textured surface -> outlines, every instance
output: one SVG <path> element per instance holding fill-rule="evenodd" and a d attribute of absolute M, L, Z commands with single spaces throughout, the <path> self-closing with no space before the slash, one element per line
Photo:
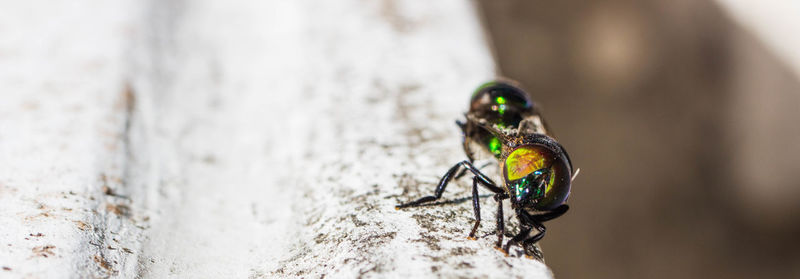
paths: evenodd
<path fill-rule="evenodd" d="M 415 7 L 412 1 L 339 2 L 335 5 L 322 1 L 186 1 L 119 2 L 87 1 L 60 5 L 34 2 L 1 4 L 0 17 L 4 37 L 0 42 L 0 263 L 0 277 L 178 277 L 182 278 L 259 277 L 431 277 L 436 276 L 548 278 L 551 272 L 539 261 L 504 256 L 493 248 L 493 222 L 485 220 L 476 242 L 465 239 L 473 221 L 467 178 L 452 184 L 445 194 L 445 205 L 395 211 L 394 204 L 432 193 L 436 180 L 453 164 L 463 159 L 459 132 L 453 122 L 465 110 L 471 89 L 494 76 L 494 66 L 469 1 L 442 1 Z M 483 216 L 494 216 L 494 201 L 483 198 Z"/>
<path fill-rule="evenodd" d="M 132 22 L 127 4 L 101 1 L 81 1 L 94 8 L 91 12 L 74 3 L 54 3 L 42 1 L 4 2 L 0 5 L 0 83 L 0 269 L 0 278 L 30 278 L 89 277 L 135 272 L 137 251 L 142 243 L 146 215 L 126 192 L 128 161 L 128 114 L 132 97 L 125 84 L 126 67 L 124 59 L 126 36 Z"/>

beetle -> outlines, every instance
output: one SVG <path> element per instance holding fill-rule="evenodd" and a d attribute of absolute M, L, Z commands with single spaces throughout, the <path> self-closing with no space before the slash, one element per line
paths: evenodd
<path fill-rule="evenodd" d="M 468 238 L 474 240 L 481 221 L 478 189 L 480 185 L 493 193 L 498 205 L 496 218 L 497 226 L 496 231 L 497 237 L 496 248 L 508 255 L 510 246 L 521 245 L 527 257 L 533 256 L 524 247 L 537 242 L 545 236 L 546 228 L 542 223 L 560 216 L 567 212 L 569 207 L 566 203 L 570 193 L 571 183 L 574 177 L 572 163 L 566 151 L 555 139 L 548 135 L 548 130 L 538 110 L 527 94 L 513 81 L 499 80 L 483 84 L 471 96 L 469 111 L 465 114 L 466 122 L 456 121 L 463 133 L 463 146 L 467 159 L 451 167 L 440 180 L 433 195 L 423 197 L 413 201 L 397 205 L 396 209 L 420 206 L 438 200 L 451 180 L 465 174 L 466 170 L 473 174 L 472 185 L 472 198 L 474 213 L 476 219 Z M 508 198 L 520 224 L 520 231 L 503 246 L 504 225 L 503 202 Z M 502 184 L 497 184 L 473 165 L 476 157 L 481 155 L 495 159 L 502 170 Z M 534 228 L 539 232 L 534 235 L 529 235 Z"/>

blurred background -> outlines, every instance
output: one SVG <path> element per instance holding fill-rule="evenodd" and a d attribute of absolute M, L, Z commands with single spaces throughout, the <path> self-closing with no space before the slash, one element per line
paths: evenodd
<path fill-rule="evenodd" d="M 548 223 L 548 235 L 542 243 L 549 264 L 559 278 L 800 278 L 800 123 L 800 80 L 789 64 L 729 14 L 724 6 L 714 1 L 626 0 L 577 1 L 482 0 L 478 2 L 503 75 L 520 81 L 541 107 L 557 139 L 566 147 L 581 173 L 573 185 L 569 214 Z"/>

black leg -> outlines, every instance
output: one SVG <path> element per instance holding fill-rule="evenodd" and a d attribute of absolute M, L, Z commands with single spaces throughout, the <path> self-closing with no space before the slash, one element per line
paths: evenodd
<path fill-rule="evenodd" d="M 518 212 L 520 219 L 521 223 L 527 223 L 538 230 L 538 233 L 532 236 L 525 239 L 522 243 L 526 256 L 533 257 L 525 247 L 532 245 L 541 240 L 545 236 L 546 232 L 546 227 L 541 223 L 543 222 L 554 219 L 562 215 L 569 210 L 569 206 L 565 204 L 543 214 L 531 215 L 524 211 Z"/>
<path fill-rule="evenodd" d="M 486 188 L 496 194 L 504 193 L 504 190 L 496 185 L 493 181 L 484 174 L 474 167 L 471 162 L 465 160 L 458 164 L 462 166 L 466 169 L 470 171 L 477 177 L 479 182 Z"/>
<path fill-rule="evenodd" d="M 397 205 L 395 209 L 417 206 L 421 204 L 439 199 L 442 195 L 447 185 L 452 179 L 461 166 L 473 173 L 478 181 L 489 190 L 495 193 L 501 193 L 504 191 L 499 187 L 485 175 L 475 168 L 469 161 L 465 160 L 455 165 L 448 170 L 442 178 L 436 188 L 434 195 L 423 197 L 417 200 L 408 203 Z"/>
<path fill-rule="evenodd" d="M 540 255 L 538 256 L 534 253 L 532 255 L 528 248 L 530 247 L 540 240 L 544 237 L 546 231 L 546 227 L 539 222 L 535 220 L 532 224 L 539 232 L 535 235 L 528 238 L 523 241 L 521 246 L 524 252 L 526 257 L 530 258 L 541 257 Z M 535 247 L 532 248 L 535 249 Z"/>
<path fill-rule="evenodd" d="M 462 122 L 458 120 L 457 119 L 456 124 L 459 126 L 462 131 L 462 145 L 466 155 L 469 161 L 472 162 L 474 161 L 473 152 L 471 149 L 470 145 L 470 141 L 467 139 L 472 137 L 471 132 L 472 129 L 469 129 L 465 122 Z"/>
<path fill-rule="evenodd" d="M 537 220 L 535 221 L 543 222 L 551 220 L 561 216 L 562 215 L 568 211 L 569 207 L 568 205 L 564 204 L 552 210 L 542 214 L 539 214 L 530 216 L 531 218 Z"/>
<path fill-rule="evenodd" d="M 527 238 L 531 231 L 532 227 L 528 224 L 521 222 L 520 225 L 520 232 L 510 240 L 509 240 L 503 248 L 503 252 L 507 254 L 508 256 L 509 249 L 511 245 L 514 245 Z"/>
<path fill-rule="evenodd" d="M 416 206 L 423 203 L 436 200 L 436 199 L 440 198 L 445 189 L 445 188 L 450 181 L 454 173 L 458 170 L 462 163 L 459 163 L 450 168 L 441 179 L 437 187 L 433 196 L 426 196 L 411 202 L 403 204 L 397 205 L 396 208 L 397 209 Z"/>
<path fill-rule="evenodd" d="M 524 245 L 528 245 L 536 243 L 544 237 L 546 231 L 546 227 L 540 222 L 539 222 L 535 220 L 532 222 L 532 226 L 536 228 L 539 232 L 537 234 L 526 239 L 523 242 Z"/>
<path fill-rule="evenodd" d="M 466 133 L 466 123 L 462 121 L 458 120 L 455 121 L 455 122 L 458 127 L 462 130 L 462 133 Z"/>
<path fill-rule="evenodd" d="M 507 254 L 509 250 L 510 246 L 522 243 L 523 249 L 528 257 L 532 257 L 525 247 L 534 244 L 543 238 L 546 232 L 546 227 L 541 223 L 556 218 L 564 214 L 569 209 L 569 205 L 562 205 L 543 214 L 531 215 L 524 210 L 517 210 L 517 216 L 519 219 L 521 228 L 519 233 L 506 243 L 502 250 Z M 534 227 L 539 233 L 529 237 L 529 235 Z"/>
<path fill-rule="evenodd" d="M 456 179 L 460 179 L 462 177 L 467 173 L 467 169 L 461 169 L 455 176 L 454 178 Z"/>
<path fill-rule="evenodd" d="M 498 239 L 496 246 L 499 250 L 501 246 L 502 248 L 502 244 L 504 232 L 504 224 L 503 203 L 503 199 L 508 197 L 504 193 L 500 193 L 495 195 L 494 197 L 497 203 L 498 203 L 498 207 L 496 217 L 497 226 L 496 231 Z"/>
<path fill-rule="evenodd" d="M 468 237 L 469 239 L 476 240 L 475 235 L 478 228 L 481 220 L 480 215 L 480 208 L 478 192 L 478 186 L 479 180 L 476 175 L 473 179 L 472 195 L 473 199 L 473 205 L 474 213 L 476 220 L 474 225 Z"/>
<path fill-rule="evenodd" d="M 466 174 L 467 174 L 468 169 L 466 168 L 463 169 L 462 168 L 454 178 L 455 179 L 459 179 L 465 175 Z M 485 167 L 489 165 L 489 163 L 487 163 L 477 168 L 479 169 L 479 170 L 484 168 Z M 474 162 L 471 160 L 470 158 L 470 162 Z"/>
<path fill-rule="evenodd" d="M 465 135 L 462 140 L 462 145 L 469 162 L 474 162 L 473 153 L 470 147 L 470 144 Z M 465 175 L 467 170 L 466 168 L 459 171 L 457 175 L 456 173 L 455 179 L 459 179 L 460 178 L 464 175 Z M 463 134 L 466 135 L 466 128 L 465 124 L 461 123 L 458 121 L 455 122 L 461 127 Z"/>

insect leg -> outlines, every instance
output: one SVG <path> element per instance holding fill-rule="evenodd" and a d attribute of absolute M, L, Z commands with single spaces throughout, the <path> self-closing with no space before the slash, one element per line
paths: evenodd
<path fill-rule="evenodd" d="M 540 240 L 544 237 L 546 231 L 546 227 L 540 222 L 536 220 L 532 220 L 532 224 L 539 232 L 535 235 L 528 238 L 523 241 L 522 246 L 524 252 L 527 257 L 531 258 L 535 257 L 535 255 L 531 255 L 528 249 L 526 248 L 534 244 Z"/>
<path fill-rule="evenodd" d="M 480 215 L 480 208 L 478 192 L 478 186 L 479 180 L 476 175 L 473 179 L 472 195 L 473 199 L 473 207 L 476 220 L 474 225 L 468 237 L 469 239 L 476 240 L 475 235 L 478 228 L 481 220 Z"/>
<path fill-rule="evenodd" d="M 446 187 L 458 169 L 462 166 L 463 162 L 462 162 L 455 165 L 449 169 L 441 179 L 435 191 L 434 195 L 430 196 L 426 196 L 411 202 L 403 204 L 397 205 L 395 208 L 397 209 L 416 206 L 426 202 L 434 201 L 440 198 Z"/>
<path fill-rule="evenodd" d="M 466 169 L 472 172 L 486 188 L 495 193 L 502 193 L 505 191 L 499 187 L 489 178 L 472 165 L 472 163 L 466 160 L 458 163 Z"/>
<path fill-rule="evenodd" d="M 465 153 L 467 157 L 469 162 L 474 162 L 473 152 L 467 139 L 469 136 L 469 132 L 465 123 L 457 120 L 456 123 L 462 130 L 462 145 Z M 455 177 L 457 179 L 461 178 L 465 173 L 466 175 L 466 169 L 462 169 Z"/>
<path fill-rule="evenodd" d="M 545 235 L 546 231 L 546 227 L 541 223 L 543 222 L 554 219 L 564 214 L 569 209 L 568 205 L 564 204 L 548 212 L 542 214 L 532 215 L 527 214 L 527 212 L 523 212 L 522 216 L 525 221 L 528 222 L 539 231 L 537 234 L 528 238 L 523 241 L 523 248 L 527 256 L 531 257 L 527 249 L 524 249 L 524 247 L 531 245 L 541 240 Z"/>
<path fill-rule="evenodd" d="M 498 207 L 496 217 L 497 226 L 496 231 L 498 238 L 496 245 L 498 249 L 502 247 L 502 243 L 504 232 L 504 224 L 503 203 L 503 199 L 508 197 L 503 193 L 499 193 L 494 196 L 497 203 L 498 203 Z"/>
<path fill-rule="evenodd" d="M 503 248 L 503 253 L 504 251 L 507 255 L 511 245 L 515 245 L 521 241 L 522 241 L 527 238 L 530 233 L 532 229 L 530 224 L 524 222 L 520 222 L 520 232 L 510 240 L 509 240 Z"/>
<path fill-rule="evenodd" d="M 487 184 L 481 180 L 478 176 L 473 176 L 473 205 L 475 212 L 476 218 L 477 220 L 471 232 L 469 237 L 474 239 L 476 231 L 479 226 L 480 220 L 480 208 L 478 194 L 477 190 L 477 186 L 479 182 L 489 190 L 495 193 L 494 199 L 498 202 L 497 221 L 497 232 L 498 238 L 497 247 L 501 247 L 504 230 L 504 218 L 502 206 L 502 200 L 509 197 L 497 186 L 491 184 Z"/>
<path fill-rule="evenodd" d="M 462 177 L 467 173 L 468 169 L 464 168 L 465 169 L 461 169 L 458 173 L 454 178 L 454 179 L 458 179 Z M 489 165 L 491 164 L 489 163 L 488 162 L 483 165 L 477 168 L 479 170 L 484 168 Z M 473 162 L 471 159 L 470 162 Z"/>
<path fill-rule="evenodd" d="M 533 219 L 537 221 L 542 222 L 548 221 L 556 218 L 559 217 L 568 211 L 569 207 L 568 205 L 564 204 L 548 212 L 541 214 L 540 214 L 529 216 Z"/>
<path fill-rule="evenodd" d="M 456 120 L 455 123 L 462 131 L 462 133 L 466 133 L 466 123 L 460 120 Z"/>
<path fill-rule="evenodd" d="M 395 209 L 417 206 L 421 204 L 439 199 L 443 193 L 447 185 L 452 179 L 454 175 L 462 166 L 473 173 L 481 184 L 482 184 L 488 189 L 495 193 L 503 192 L 502 188 L 495 185 L 493 181 L 474 167 L 468 160 L 464 161 L 460 162 L 449 169 L 442 178 L 436 188 L 434 195 L 423 197 L 415 201 L 403 204 L 397 205 Z"/>
<path fill-rule="evenodd" d="M 528 245 L 536 243 L 544 237 L 546 231 L 546 227 L 540 222 L 535 220 L 532 223 L 533 227 L 534 227 L 539 231 L 537 234 L 526 239 L 523 242 L 524 245 Z"/>
<path fill-rule="evenodd" d="M 455 176 L 455 177 L 453 178 L 458 179 L 462 177 L 466 174 L 466 169 L 461 169 Z"/>

